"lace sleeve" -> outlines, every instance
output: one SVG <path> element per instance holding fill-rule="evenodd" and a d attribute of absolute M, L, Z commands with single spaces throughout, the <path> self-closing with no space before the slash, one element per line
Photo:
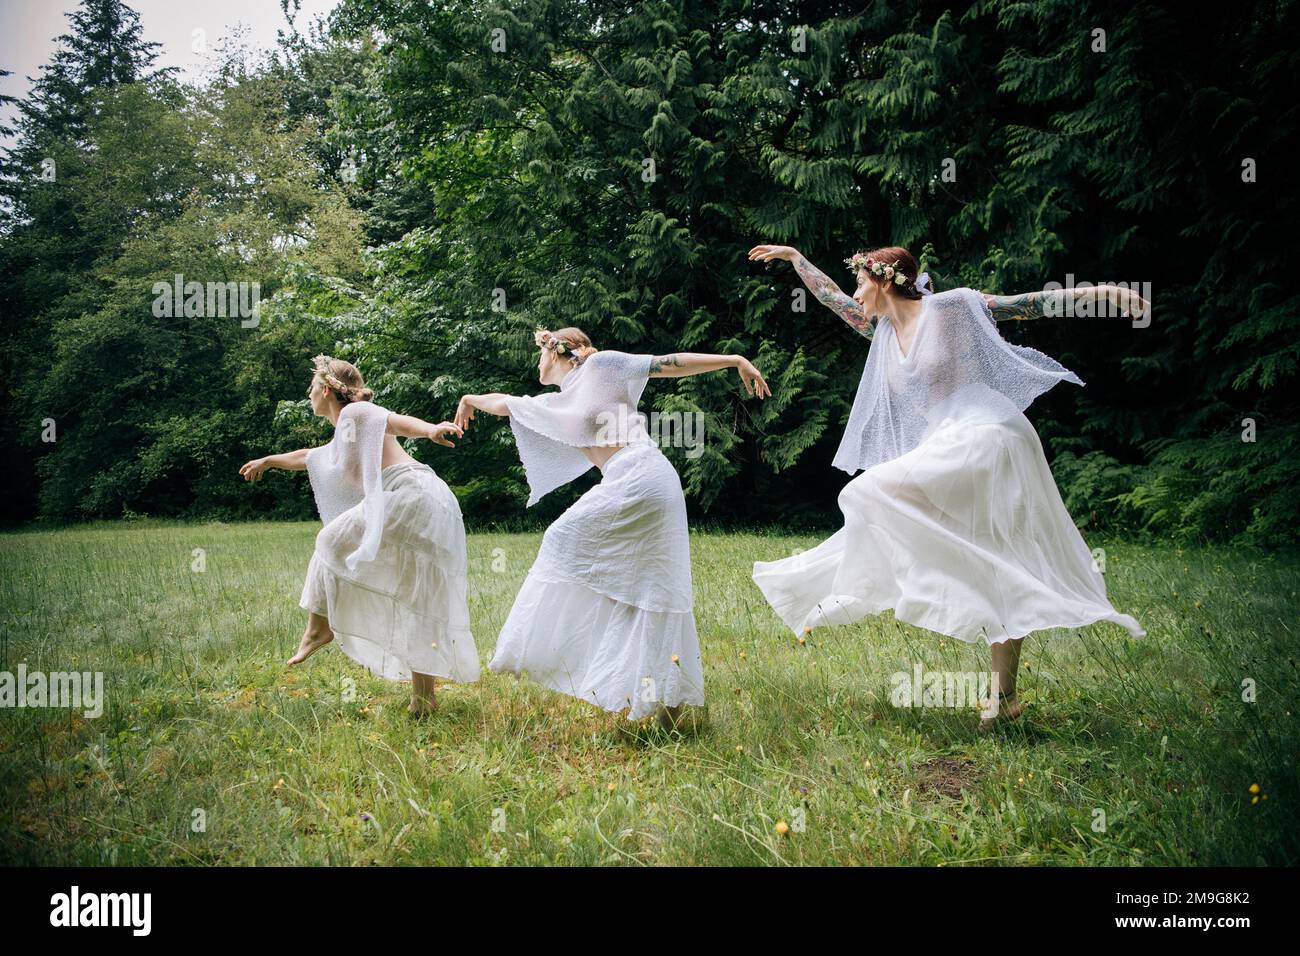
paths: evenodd
<path fill-rule="evenodd" d="M 348 570 L 353 571 L 360 562 L 373 560 L 378 553 L 385 520 L 382 486 L 382 468 L 383 442 L 389 415 L 388 410 L 368 402 L 355 402 L 348 405 L 341 411 L 336 429 L 336 438 L 342 438 L 343 455 L 348 475 L 356 477 L 361 489 L 364 520 L 364 532 L 358 548 L 344 560 Z"/>
<path fill-rule="evenodd" d="M 528 505 L 594 467 L 581 449 L 640 440 L 645 428 L 636 407 L 647 381 L 653 356 L 604 349 L 589 356 L 579 367 L 569 372 L 560 384 L 560 391 L 533 396 L 507 396 L 505 400 L 515 441 L 529 486 Z"/>
<path fill-rule="evenodd" d="M 648 354 L 634 354 L 616 350 L 600 350 L 590 357 L 587 361 L 595 361 L 603 367 L 608 369 L 610 374 L 620 379 L 628 381 L 635 387 L 637 379 L 648 380 L 655 356 Z"/>

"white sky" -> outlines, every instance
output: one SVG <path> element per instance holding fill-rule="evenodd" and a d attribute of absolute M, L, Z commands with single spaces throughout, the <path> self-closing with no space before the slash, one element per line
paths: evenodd
<path fill-rule="evenodd" d="M 139 13 L 144 40 L 162 44 L 156 66 L 180 67 L 184 79 L 199 80 L 203 75 L 213 47 L 238 23 L 246 28 L 246 42 L 253 47 L 270 48 L 275 45 L 277 31 L 288 26 L 278 0 L 126 0 L 126 5 Z M 70 28 L 65 14 L 79 8 L 79 0 L 0 0 L 0 69 L 12 71 L 12 76 L 0 77 L 0 92 L 21 98 L 29 91 L 28 77 L 36 77 L 55 49 L 54 39 Z M 304 34 L 310 22 L 334 9 L 339 0 L 302 0 L 295 22 Z M 194 52 L 194 30 L 204 30 L 208 53 Z M 15 111 L 6 108 L 3 119 L 11 123 Z M 9 146 L 9 141 L 0 141 L 0 146 Z"/>

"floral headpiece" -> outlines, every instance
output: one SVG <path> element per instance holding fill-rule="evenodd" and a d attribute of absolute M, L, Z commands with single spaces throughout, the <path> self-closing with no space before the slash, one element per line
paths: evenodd
<path fill-rule="evenodd" d="M 330 370 L 330 366 L 334 359 L 321 353 L 313 358 L 312 365 L 314 373 L 320 377 L 328 387 L 335 391 L 347 394 L 350 388 L 334 375 Z"/>
<path fill-rule="evenodd" d="M 535 332 L 535 342 L 538 346 L 547 348 L 562 356 L 570 356 L 573 352 L 573 347 L 565 340 L 554 336 L 551 332 L 538 328 Z"/>
<path fill-rule="evenodd" d="M 903 285 L 908 281 L 899 261 L 887 263 L 861 253 L 857 253 L 849 259 L 845 260 L 852 272 L 857 272 L 865 269 L 875 275 L 892 281 L 897 285 Z"/>
<path fill-rule="evenodd" d="M 899 261 L 888 263 L 863 253 L 856 253 L 851 258 L 844 260 L 853 273 L 865 270 L 876 276 L 881 277 L 899 286 L 907 284 L 908 278 Z M 922 294 L 930 294 L 928 273 L 922 272 L 917 278 L 916 287 Z"/>

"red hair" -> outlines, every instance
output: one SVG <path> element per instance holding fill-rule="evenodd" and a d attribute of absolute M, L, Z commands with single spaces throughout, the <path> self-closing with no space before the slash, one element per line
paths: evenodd
<path fill-rule="evenodd" d="M 891 292 L 903 298 L 913 300 L 922 298 L 922 293 L 917 289 L 916 282 L 920 270 L 916 259 L 906 248 L 899 246 L 886 246 L 863 250 L 857 254 L 895 268 L 895 273 L 900 272 L 907 278 L 904 283 L 898 284 L 891 278 L 875 275 L 869 269 L 862 270 L 873 283 L 888 287 Z"/>

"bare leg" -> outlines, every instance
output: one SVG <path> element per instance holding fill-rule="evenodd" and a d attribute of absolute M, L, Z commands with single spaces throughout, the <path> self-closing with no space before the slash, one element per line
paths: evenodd
<path fill-rule="evenodd" d="M 994 714 L 981 719 L 980 726 L 981 730 L 987 730 L 1000 719 L 1016 719 L 1022 714 L 1022 707 L 1017 698 L 1017 679 L 1019 662 L 1023 638 L 1019 638 L 991 645 L 992 670 L 997 679 L 999 693 Z M 992 706 L 985 710 L 986 715 Z"/>
<path fill-rule="evenodd" d="M 429 675 L 412 672 L 412 694 L 409 709 L 409 713 L 414 716 L 420 716 L 433 713 L 436 709 L 435 688 L 435 678 Z"/>
<path fill-rule="evenodd" d="M 297 652 L 286 662 L 291 666 L 301 663 L 311 656 L 315 651 L 329 643 L 335 638 L 326 617 L 310 612 L 306 628 L 300 642 Z"/>

